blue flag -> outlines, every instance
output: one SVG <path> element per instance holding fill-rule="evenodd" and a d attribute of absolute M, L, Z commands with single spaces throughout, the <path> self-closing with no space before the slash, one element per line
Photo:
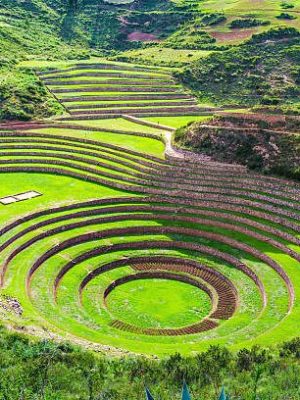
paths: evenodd
<path fill-rule="evenodd" d="M 148 388 L 145 389 L 146 395 L 146 400 L 154 400 L 154 399 L 151 394 Z"/>
<path fill-rule="evenodd" d="M 226 396 L 224 387 L 223 387 L 220 394 L 219 399 L 220 400 L 227 400 L 227 396 Z"/>
<path fill-rule="evenodd" d="M 188 387 L 186 383 L 187 382 L 184 382 L 182 392 L 182 400 L 191 400 L 191 397 L 189 392 Z"/>

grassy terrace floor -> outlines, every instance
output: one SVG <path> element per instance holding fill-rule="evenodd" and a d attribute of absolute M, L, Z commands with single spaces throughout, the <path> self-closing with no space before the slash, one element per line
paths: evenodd
<path fill-rule="evenodd" d="M 62 118 L 41 123 L 2 126 L 0 132 L 0 169 L 1 177 L 0 198 L 32 190 L 42 193 L 40 197 L 0 207 L 0 249 L 2 293 L 17 299 L 23 310 L 23 315 L 6 314 L 5 321 L 14 327 L 23 326 L 25 332 L 43 335 L 48 331 L 81 344 L 94 343 L 132 352 L 161 355 L 177 352 L 186 354 L 205 349 L 212 344 L 225 344 L 235 349 L 259 343 L 266 345 L 295 337 L 298 331 L 300 285 L 298 277 L 300 265 L 300 185 L 294 182 L 247 172 L 243 166 L 215 163 L 201 156 L 197 162 L 179 152 L 165 154 L 166 132 L 161 127 L 176 128 L 196 119 L 205 120 L 201 109 L 209 105 L 183 105 L 182 116 L 170 106 L 175 102 L 196 101 L 182 88 L 172 95 L 159 92 L 151 97 L 167 96 L 163 99 L 153 98 L 154 113 L 161 114 L 159 101 L 170 102 L 163 116 L 134 115 L 130 120 L 123 118 L 118 106 L 116 114 L 108 118 L 104 111 L 111 108 L 102 107 L 96 120 L 87 113 L 80 120 L 72 108 Z M 154 79 L 161 74 L 170 76 L 167 70 L 108 63 L 103 61 L 89 65 L 60 65 L 58 70 L 42 71 L 41 78 L 85 70 L 90 73 L 119 72 L 127 75 L 150 74 Z M 88 100 L 85 92 L 79 90 L 62 100 L 66 108 L 86 104 L 91 112 L 96 104 L 117 104 L 121 101 L 149 106 L 149 98 L 135 99 L 127 95 L 97 92 Z"/>
<path fill-rule="evenodd" d="M 83 125 L 99 128 L 99 131 L 90 131 L 82 129 L 74 130 L 76 129 L 51 128 L 47 128 L 35 130 L 31 132 L 37 132 L 53 135 L 63 135 L 72 137 L 98 141 L 105 143 L 117 145 L 132 150 L 144 152 L 159 157 L 163 157 L 164 151 L 164 146 L 161 140 L 150 139 L 152 138 L 134 136 L 130 134 L 121 134 L 106 132 L 101 132 L 101 128 L 109 128 L 109 124 L 112 129 L 121 129 L 130 132 L 131 125 L 134 125 L 134 124 L 129 121 L 119 119 L 119 121 L 109 120 L 101 120 L 101 122 L 105 122 L 107 123 L 92 124 L 93 121 L 87 121 L 91 123 L 83 121 Z M 155 131 L 149 127 L 145 127 L 145 129 L 137 127 L 135 123 L 135 129 L 140 129 L 141 133 L 150 133 L 157 134 L 158 139 L 160 138 L 159 132 Z"/>

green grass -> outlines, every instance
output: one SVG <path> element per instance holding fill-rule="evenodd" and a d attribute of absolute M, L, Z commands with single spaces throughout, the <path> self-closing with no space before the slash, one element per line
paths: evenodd
<path fill-rule="evenodd" d="M 171 117 L 149 117 L 143 118 L 144 120 L 157 123 L 168 126 L 172 127 L 177 128 L 184 126 L 189 123 L 195 121 L 207 121 L 212 117 L 210 116 L 175 116 Z"/>
<path fill-rule="evenodd" d="M 256 335 L 263 334 L 259 341 L 264 343 L 265 331 L 276 325 L 286 313 L 286 293 L 281 281 L 275 273 L 266 266 L 241 254 L 241 258 L 263 278 L 270 302 L 263 314 L 259 317 L 260 303 L 256 288 L 242 273 L 207 257 L 174 250 L 167 254 L 195 259 L 221 271 L 233 281 L 238 289 L 241 303 L 238 311 L 233 319 L 222 324 L 216 330 L 200 335 L 195 342 L 195 337 L 169 338 L 149 338 L 115 331 L 108 327 L 109 316 L 101 306 L 100 298 L 103 282 L 109 282 L 119 277 L 122 271 L 117 271 L 113 274 L 103 275 L 89 285 L 84 293 L 82 309 L 78 309 L 78 302 L 74 296 L 78 288 L 78 284 L 88 271 L 101 263 L 110 261 L 132 254 L 159 254 L 156 250 L 128 252 L 117 252 L 105 255 L 81 264 L 68 273 L 60 284 L 58 305 L 54 305 L 49 296 L 49 288 L 56 272 L 60 268 L 73 256 L 95 247 L 95 243 L 84 244 L 67 250 L 49 260 L 35 276 L 33 283 L 33 304 L 28 301 L 23 286 L 18 283 L 23 280 L 32 258 L 52 247 L 53 239 L 49 238 L 32 246 L 15 259 L 10 268 L 9 275 L 11 283 L 7 291 L 19 298 L 25 308 L 25 324 L 42 323 L 50 327 L 56 326 L 61 335 L 66 331 L 86 339 L 123 347 L 136 351 L 163 354 L 177 350 L 180 342 L 180 351 L 185 353 L 195 349 L 202 349 L 215 342 L 236 346 L 241 341 L 253 343 Z M 263 250 L 279 261 L 288 270 L 295 267 L 288 257 L 275 254 L 269 247 L 232 232 L 213 229 L 227 236 L 232 236 Z M 72 231 L 73 236 L 99 229 L 103 230 L 113 226 L 126 227 L 127 222 L 96 225 Z M 125 307 L 123 316 L 128 322 L 137 319 L 133 316 L 140 310 L 147 311 L 151 304 L 145 301 L 138 302 L 136 311 Z M 102 244 L 152 239 L 152 234 L 139 237 L 126 236 L 104 240 Z M 180 303 L 175 307 L 179 311 L 183 305 L 178 288 L 170 288 L 164 288 L 165 293 L 173 293 L 167 299 Z M 161 316 L 164 321 L 168 321 L 172 308 L 167 307 Z M 68 232 L 57 235 L 55 240 L 61 241 L 70 236 Z M 146 293 L 150 291 L 152 303 L 155 299 L 153 288 L 146 287 Z M 189 238 L 182 236 L 180 240 L 196 242 L 200 239 Z M 157 222 L 144 221 L 143 225 L 150 226 L 157 225 Z M 277 332 L 278 338 L 287 333 L 282 328 Z M 151 307 L 152 322 L 156 314 L 155 307 Z M 130 226 L 139 226 L 140 222 L 132 220 Z M 87 193 L 96 197 L 96 191 L 89 189 Z M 231 253 L 230 247 L 221 246 L 222 250 Z M 189 305 L 194 304 L 190 293 L 188 297 Z M 125 296 L 120 294 L 118 301 L 122 302 Z M 181 321 L 180 313 L 173 320 Z M 164 240 L 171 240 L 176 238 L 166 236 Z M 56 195 L 53 201 L 58 202 L 60 198 Z M 18 204 L 26 207 L 30 202 Z M 61 188 L 60 197 L 66 193 Z M 64 187 L 67 182 L 59 179 Z M 156 235 L 156 240 L 165 236 Z M 43 314 L 43 323 L 39 316 Z M 98 240 L 97 247 L 102 243 Z M 36 233 L 28 235 L 27 239 Z M 91 188 L 95 185 L 86 185 Z M 33 186 L 37 191 L 39 187 Z M 57 186 L 53 190 L 59 190 Z M 145 316 L 146 321 L 151 322 Z M 131 300 L 130 305 L 134 304 Z"/>
<path fill-rule="evenodd" d="M 284 315 L 286 308 L 284 290 L 282 294 L 282 298 L 278 298 L 274 291 L 282 290 L 282 286 L 275 273 L 270 271 L 261 264 L 252 266 L 261 274 L 265 274 L 268 294 L 272 300 L 263 317 L 251 320 L 251 307 L 255 316 L 260 309 L 254 306 L 257 299 L 256 291 L 247 279 L 238 271 L 230 271 L 224 266 L 213 263 L 204 257 L 200 259 L 206 264 L 214 265 L 214 268 L 221 269 L 226 275 L 230 272 L 230 279 L 235 282 L 241 294 L 241 307 L 235 318 L 221 325 L 217 330 L 201 335 L 198 340 L 202 337 L 202 341 L 197 344 L 191 345 L 195 338 L 154 338 L 140 337 L 138 343 L 134 343 L 132 334 L 121 334 L 105 326 L 109 320 L 107 313 L 99 305 L 101 289 L 104 277 L 108 283 L 120 276 L 121 271 L 113 274 L 103 275 L 89 286 L 84 297 L 84 307 L 82 311 L 78 310 L 78 303 L 74 297 L 80 279 L 100 261 L 104 263 L 125 255 L 124 251 L 112 255 L 102 256 L 94 260 L 92 266 L 90 261 L 78 266 L 65 276 L 59 290 L 58 308 L 47 301 L 49 285 L 56 270 L 64 264 L 66 260 L 84 250 L 91 249 L 95 246 L 90 244 L 81 245 L 77 248 L 70 249 L 63 255 L 55 257 L 44 265 L 41 271 L 36 274 L 33 285 L 34 289 L 34 304 L 41 313 L 45 315 L 50 324 L 54 324 L 65 330 L 67 326 L 74 334 L 106 343 L 110 342 L 120 346 L 125 346 L 138 351 L 165 352 L 172 342 L 172 347 L 183 340 L 181 350 L 186 351 L 195 347 L 206 348 L 205 342 L 210 343 L 217 333 L 219 343 L 224 343 L 221 336 L 225 335 L 224 340 L 234 343 L 236 339 L 251 339 L 251 334 L 263 332 L 266 327 L 272 325 Z M 51 242 L 43 244 L 37 244 L 23 254 L 29 259 L 34 254 L 45 251 Z M 14 273 L 21 277 L 27 266 L 23 265 L 22 269 L 18 268 Z M 111 243 L 121 240 L 130 241 L 132 237 L 115 238 Z M 245 324 L 249 325 L 246 329 L 244 334 L 238 331 L 234 334 L 237 328 L 241 329 Z M 131 313 L 124 310 L 124 318 L 131 318 Z M 95 324 L 101 326 L 101 331 L 95 332 Z M 90 230 L 81 228 L 78 233 L 88 232 Z M 67 235 L 62 234 L 56 237 L 61 240 Z M 147 235 L 142 238 L 133 238 L 140 240 L 147 240 Z M 176 250 L 168 254 L 180 254 Z M 100 229 L 105 229 L 109 226 L 102 225 Z M 185 257 L 192 257 L 192 254 L 185 254 Z M 17 267 L 19 262 L 12 263 Z M 138 307 L 144 307 L 142 302 Z M 145 224 L 151 226 L 153 222 Z M 155 254 L 155 250 L 148 253 Z M 136 256 L 141 252 L 135 252 Z M 273 317 L 276 311 L 276 318 Z M 205 336 L 206 341 L 202 342 Z M 14 272 L 14 267 L 10 273 Z"/>
<path fill-rule="evenodd" d="M 156 65 L 162 65 L 175 64 L 182 65 L 190 63 L 197 59 L 204 58 L 211 53 L 211 51 L 199 50 L 180 50 L 168 48 L 160 47 L 150 47 L 150 48 L 131 50 L 123 52 L 120 56 L 116 56 L 116 60 L 119 57 L 135 63 L 135 62 L 139 62 L 148 63 Z"/>
<path fill-rule="evenodd" d="M 129 90 L 125 92 L 121 92 L 115 91 L 113 91 L 113 87 L 111 90 L 106 92 L 102 91 L 100 92 L 96 91 L 86 92 L 78 92 L 74 91 L 74 92 L 61 93 L 57 93 L 56 96 L 63 101 L 64 98 L 74 97 L 93 96 L 117 96 L 138 95 L 142 95 L 165 94 L 169 96 L 170 92 L 164 92 L 162 87 L 162 90 L 157 92 L 149 92 L 141 90 L 142 91 L 134 92 L 130 92 L 130 88 Z"/>
<path fill-rule="evenodd" d="M 47 128 L 35 130 L 32 130 L 32 132 L 39 132 L 47 134 L 59 135 L 60 134 L 66 136 L 75 137 L 93 140 L 97 140 L 106 143 L 113 144 L 117 145 L 121 147 L 157 156 L 163 158 L 164 151 L 164 147 L 163 143 L 159 139 L 158 135 L 158 140 L 150 138 L 145 138 L 128 134 L 119 134 L 107 132 L 101 132 L 101 126 L 99 126 L 99 132 L 79 130 L 70 129 L 52 128 Z M 120 125 L 114 125 L 117 127 L 114 129 L 121 129 L 122 124 Z"/>
<path fill-rule="evenodd" d="M 145 104 L 144 107 L 140 108 L 140 112 L 146 112 L 153 109 L 155 106 L 156 108 L 159 113 L 160 108 L 159 105 L 155 105 L 151 104 L 149 105 Z M 126 113 L 129 114 L 131 113 L 127 110 L 136 109 L 139 107 L 134 106 L 129 103 L 127 103 L 127 106 L 122 108 L 122 112 L 126 114 Z M 104 108 L 99 107 L 97 110 L 103 111 L 104 110 L 115 110 L 113 111 L 118 112 L 121 110 L 120 109 L 113 107 L 102 107 Z M 173 103 L 171 104 L 161 106 L 163 107 L 165 111 L 169 108 L 180 107 L 182 107 L 182 105 L 177 105 Z M 81 111 L 79 112 L 86 111 L 86 110 L 79 109 L 77 110 L 71 110 L 74 111 Z M 92 110 L 94 110 L 93 107 Z"/>
<path fill-rule="evenodd" d="M 2 226 L 15 219 L 16 217 L 40 210 L 57 206 L 64 204 L 69 204 L 90 199 L 94 199 L 100 197 L 107 197 L 121 194 L 120 191 L 109 188 L 101 187 L 97 185 L 81 181 L 66 177 L 56 177 L 52 175 L 42 174 L 17 173 L 11 174 L 5 174 L 1 173 L 1 177 L 0 198 L 11 195 L 28 191 L 34 190 L 42 194 L 42 196 L 18 203 L 11 204 L 7 206 L 0 205 L 0 221 Z"/>
<path fill-rule="evenodd" d="M 155 134 L 159 135 L 161 131 L 156 128 L 151 127 L 134 123 L 134 122 L 129 121 L 122 118 L 115 118 L 113 119 L 92 120 L 72 121 L 72 124 L 83 126 L 95 127 L 100 129 L 102 128 L 111 129 L 140 132 Z"/>
<path fill-rule="evenodd" d="M 52 89 L 54 93 L 57 89 L 65 88 L 70 89 L 74 89 L 74 93 L 77 89 L 90 89 L 92 93 L 92 91 L 97 88 L 106 87 L 112 90 L 116 87 L 115 91 L 119 93 L 123 93 L 122 92 L 118 92 L 118 86 L 122 87 L 122 85 L 123 84 L 117 85 L 111 85 L 110 87 L 109 83 L 102 83 L 82 84 L 66 85 L 68 86 L 63 85 L 59 85 L 59 83 L 56 85 L 51 86 L 51 91 Z M 180 89 L 181 85 L 171 84 L 167 86 L 160 87 L 159 83 L 155 83 L 153 86 L 151 82 L 150 81 L 148 85 L 142 86 L 144 85 L 138 86 L 141 92 L 145 92 L 153 87 L 161 89 L 159 92 L 164 92 L 164 89 L 172 88 L 176 88 Z M 130 92 L 130 88 L 125 85 L 123 86 L 124 88 L 125 86 L 129 93 Z"/>
<path fill-rule="evenodd" d="M 125 67 L 132 67 L 133 64 L 131 63 L 118 62 L 117 60 L 110 61 L 105 58 L 101 57 L 90 57 L 89 59 L 77 60 L 69 60 L 59 61 L 57 60 L 51 61 L 43 59 L 39 60 L 33 58 L 33 59 L 22 61 L 19 64 L 20 66 L 30 68 L 41 70 L 46 70 L 51 68 L 56 69 L 63 69 L 68 67 L 72 67 L 76 64 L 87 64 L 103 63 L 107 64 L 118 65 L 122 67 L 121 74 L 123 69 L 126 73 L 130 73 L 130 68 L 128 71 Z M 141 64 L 135 63 L 134 66 L 142 67 L 148 69 L 154 73 L 154 74 L 167 73 L 171 71 L 171 69 L 166 67 L 159 67 L 159 68 L 147 65 L 148 64 Z M 144 72 L 139 70 L 137 71 L 131 71 L 133 74 L 138 73 L 142 73 Z M 105 71 L 113 72 L 117 72 L 117 71 L 109 69 Z"/>
<path fill-rule="evenodd" d="M 140 78 L 133 78 L 136 79 L 144 79 L 150 77 L 154 79 L 163 80 L 167 80 L 170 76 L 167 72 L 163 73 L 154 72 L 151 70 L 125 70 L 103 69 L 94 69 L 92 68 L 84 70 L 89 73 L 96 73 L 97 75 L 93 77 L 74 77 L 74 75 L 83 74 L 82 69 L 74 67 L 71 66 L 70 70 L 67 66 L 65 69 L 62 65 L 62 69 L 57 72 L 49 70 L 48 74 L 42 76 L 46 79 L 55 79 L 70 80 L 74 79 L 79 80 L 94 79 L 92 80 L 111 79 L 124 79 L 123 74 L 128 75 L 133 77 L 136 75 L 143 76 Z M 107 76 L 107 74 L 117 74 L 121 76 Z M 56 78 L 60 75 L 64 75 L 68 78 Z M 103 76 L 100 75 L 103 73 Z"/>
<path fill-rule="evenodd" d="M 173 105 L 175 106 L 177 102 L 180 102 L 184 100 L 180 99 L 167 99 L 169 100 L 164 99 L 158 100 L 160 99 L 154 100 L 156 99 L 152 100 L 117 100 L 113 101 L 109 100 L 101 101 L 102 100 L 96 101 L 77 101 L 71 102 L 68 104 L 73 106 L 82 105 L 87 105 L 85 106 L 94 105 L 110 104 L 109 105 L 115 104 L 119 104 L 126 105 L 130 106 L 131 103 L 145 104 L 158 105 L 162 102 L 166 102 L 167 101 Z"/>
<path fill-rule="evenodd" d="M 79 77 L 57 78 L 52 76 L 46 79 L 50 81 L 56 81 L 54 87 L 62 87 L 60 86 L 74 87 L 74 85 L 63 85 L 60 83 L 64 82 L 77 81 L 79 82 L 84 81 L 83 85 L 90 85 L 90 81 L 95 81 L 98 86 L 105 84 L 109 84 L 109 81 L 113 80 L 118 82 L 121 87 L 123 83 L 126 83 L 130 78 L 117 77 L 113 76 L 83 76 Z M 141 81 L 146 81 L 147 84 L 155 86 L 160 86 L 161 82 L 165 82 L 170 83 L 170 86 L 174 83 L 166 78 L 163 80 L 159 79 L 155 79 L 151 76 L 145 75 L 145 77 L 133 77 L 132 80 L 138 83 Z"/>
<path fill-rule="evenodd" d="M 207 315 L 210 310 L 210 299 L 206 293 L 185 283 L 167 280 L 150 279 L 152 280 L 140 280 L 127 283 L 116 288 L 107 298 L 107 307 L 114 317 L 124 322 L 143 328 L 175 328 L 190 325 L 197 322 Z"/>

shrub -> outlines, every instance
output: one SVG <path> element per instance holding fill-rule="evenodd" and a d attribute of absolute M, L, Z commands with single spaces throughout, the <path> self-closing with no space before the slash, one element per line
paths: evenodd
<path fill-rule="evenodd" d="M 279 15 L 275 17 L 278 19 L 282 19 L 291 20 L 296 19 L 296 17 L 290 14 L 286 13 L 283 13 L 283 12 Z"/>
<path fill-rule="evenodd" d="M 291 356 L 296 358 L 299 359 L 300 359 L 300 338 L 296 338 L 288 342 L 284 342 L 280 348 L 280 356 L 283 357 Z"/>
<path fill-rule="evenodd" d="M 225 21 L 226 21 L 226 17 L 224 14 L 218 13 L 208 13 L 210 14 L 205 14 L 201 19 L 202 24 L 211 26 L 219 24 Z"/>
<path fill-rule="evenodd" d="M 294 8 L 294 4 L 283 2 L 281 4 L 281 8 L 286 9 L 290 9 Z"/>
<path fill-rule="evenodd" d="M 237 19 L 232 21 L 229 26 L 232 29 L 237 29 L 248 28 L 252 27 L 269 25 L 270 23 L 269 21 L 261 20 L 254 18 L 246 18 L 244 19 Z"/>
<path fill-rule="evenodd" d="M 300 34 L 298 30 L 292 27 L 286 27 L 284 28 L 273 28 L 265 32 L 253 35 L 249 42 L 250 43 L 260 43 L 264 42 L 268 40 L 275 40 L 273 41 L 285 39 L 299 38 Z"/>

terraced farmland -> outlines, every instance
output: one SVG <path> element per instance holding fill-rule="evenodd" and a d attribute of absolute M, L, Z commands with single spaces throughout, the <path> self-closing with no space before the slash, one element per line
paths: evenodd
<path fill-rule="evenodd" d="M 42 329 L 81 343 L 94 343 L 133 352 L 161 355 L 178 351 L 187 354 L 207 348 L 211 344 L 225 344 L 233 348 L 259 343 L 268 344 L 292 338 L 298 334 L 300 282 L 298 278 L 300 263 L 300 185 L 292 181 L 250 173 L 243 166 L 223 164 L 172 148 L 170 137 L 173 129 L 145 121 L 142 117 L 163 115 L 167 117 L 200 115 L 204 112 L 191 95 L 173 81 L 167 70 L 103 64 L 77 65 L 60 70 L 44 71 L 39 75 L 65 106 L 68 113 L 58 120 L 32 123 L 2 125 L 0 135 L 0 169 L 3 185 L 0 189 L 0 197 L 31 190 L 42 194 L 36 198 L 0 207 L 1 235 L 0 251 L 2 291 L 18 300 L 23 311 L 21 316 L 15 317 L 14 324 L 39 335 Z"/>
<path fill-rule="evenodd" d="M 179 85 L 174 80 L 167 69 L 159 69 L 155 70 L 144 67 L 107 63 L 101 64 L 77 64 L 64 69 L 41 72 L 40 77 L 50 89 L 61 101 L 71 116 L 64 119 L 82 120 L 87 119 L 100 119 L 104 117 L 116 117 L 127 114 L 139 117 L 173 115 L 196 115 L 203 111 L 197 104 L 196 100 Z"/>

